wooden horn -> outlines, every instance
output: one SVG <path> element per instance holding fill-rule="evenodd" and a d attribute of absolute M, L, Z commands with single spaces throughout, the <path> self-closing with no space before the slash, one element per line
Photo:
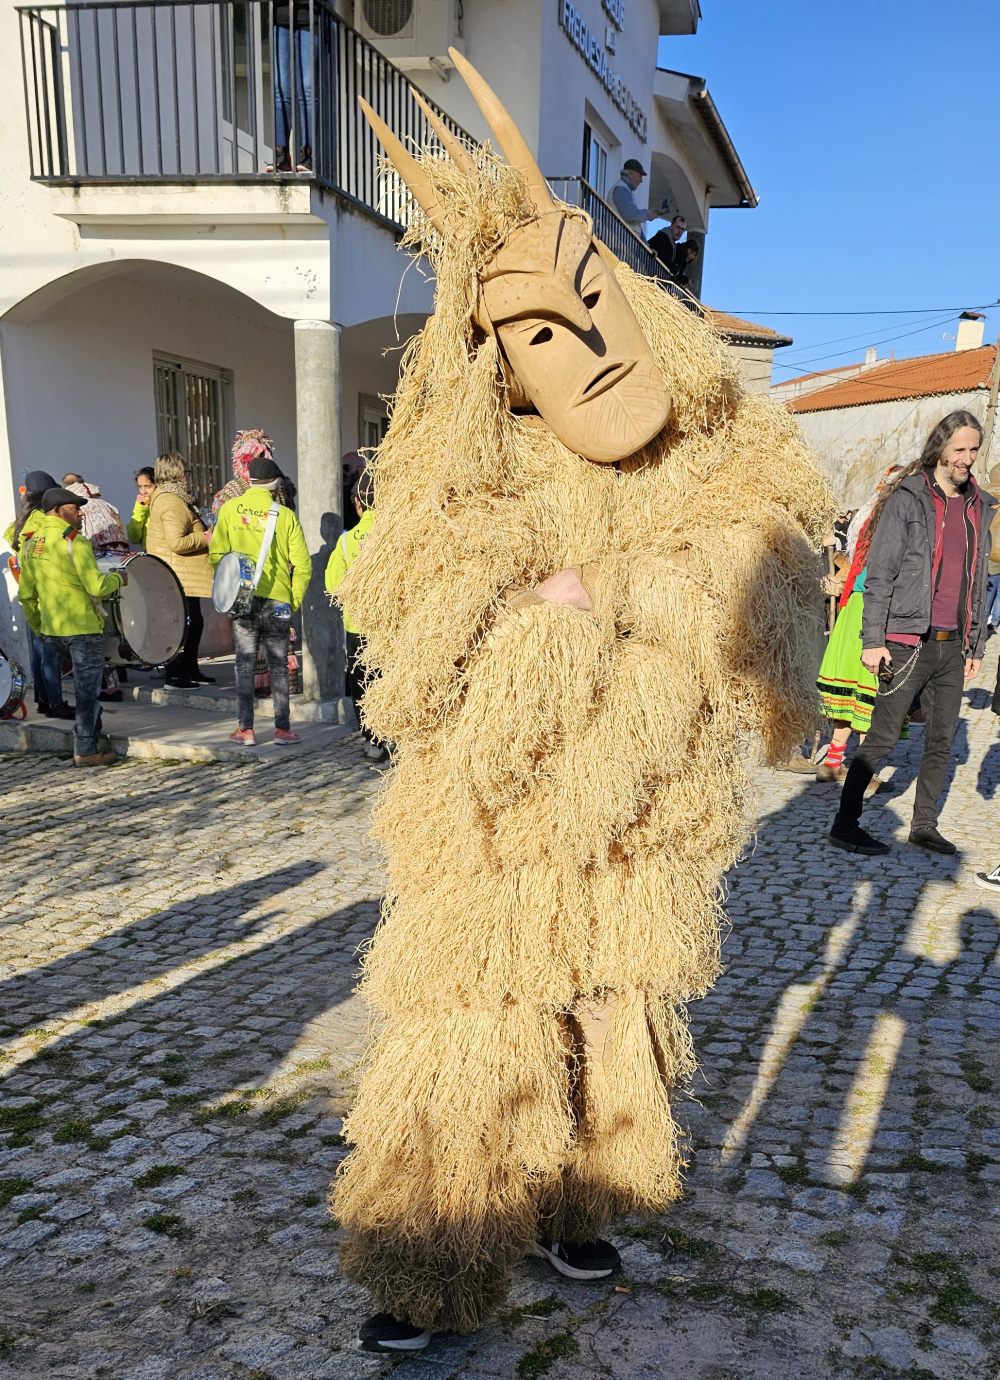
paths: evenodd
<path fill-rule="evenodd" d="M 476 161 L 470 152 L 457 136 L 450 130 L 419 93 L 414 90 L 413 96 L 423 111 L 428 122 L 444 148 L 460 171 L 467 176 L 475 177 L 478 171 Z"/>
<path fill-rule="evenodd" d="M 531 199 L 540 213 L 555 208 L 548 185 L 515 122 L 494 92 L 472 65 L 454 48 L 449 48 L 449 55 L 465 81 L 493 133 L 510 166 L 523 176 Z"/>
<path fill-rule="evenodd" d="M 357 97 L 367 120 L 377 136 L 390 160 L 423 212 L 440 233 L 445 234 L 445 216 L 436 191 L 421 164 L 407 150 L 401 142 L 363 97 Z"/>

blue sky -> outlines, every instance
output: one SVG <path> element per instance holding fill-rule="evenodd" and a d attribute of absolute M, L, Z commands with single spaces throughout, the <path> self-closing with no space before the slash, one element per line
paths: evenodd
<path fill-rule="evenodd" d="M 1000 4 L 995 0 L 866 0 L 702 0 L 703 20 L 696 36 L 661 39 L 659 65 L 703 76 L 762 203 L 756 210 L 717 210 L 711 214 L 702 294 L 706 303 L 759 320 L 794 338 L 795 344 L 775 354 L 775 381 L 863 357 L 865 346 L 877 343 L 880 358 L 895 348 L 897 358 L 952 349 L 955 308 L 974 307 L 1000 299 L 1000 188 L 997 172 L 1000 88 L 994 76 L 1000 45 Z M 858 311 L 944 307 L 924 316 L 792 316 L 792 311 Z M 997 339 L 1000 308 L 987 315 L 986 341 Z"/>

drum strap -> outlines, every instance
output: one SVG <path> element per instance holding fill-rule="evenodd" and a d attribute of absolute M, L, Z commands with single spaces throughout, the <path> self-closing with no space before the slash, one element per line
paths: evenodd
<path fill-rule="evenodd" d="M 272 503 L 269 510 L 261 546 L 254 571 L 253 582 L 253 588 L 255 592 L 262 577 L 263 571 L 273 540 L 280 507 L 277 503 Z"/>

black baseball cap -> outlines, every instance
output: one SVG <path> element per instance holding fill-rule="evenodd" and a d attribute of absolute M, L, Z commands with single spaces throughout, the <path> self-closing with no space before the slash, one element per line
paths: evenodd
<path fill-rule="evenodd" d="M 631 171 L 640 173 L 644 176 L 647 175 L 646 170 L 637 159 L 629 158 L 623 165 L 623 171 Z"/>
<path fill-rule="evenodd" d="M 261 483 L 271 483 L 285 477 L 277 464 L 270 458 L 259 456 L 251 460 L 248 469 L 249 480 Z"/>
<path fill-rule="evenodd" d="M 42 471 L 31 471 L 24 476 L 24 488 L 26 492 L 43 494 L 48 490 L 57 486 L 57 482 L 49 473 Z"/>
<path fill-rule="evenodd" d="M 42 500 L 42 506 L 44 511 L 48 512 L 57 507 L 70 504 L 80 507 L 84 506 L 88 503 L 88 499 L 60 486 L 52 486 L 45 490 Z"/>

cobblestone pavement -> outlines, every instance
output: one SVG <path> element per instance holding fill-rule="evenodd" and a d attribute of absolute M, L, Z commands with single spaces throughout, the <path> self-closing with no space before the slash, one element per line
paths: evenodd
<path fill-rule="evenodd" d="M 365 1014 L 353 992 L 357 947 L 373 930 L 383 877 L 365 830 L 378 778 L 351 743 L 280 766 L 125 763 L 101 775 L 74 773 L 58 758 L 3 758 L 0 936 L 0 1377 L 130 1380 L 344 1380 L 387 1373 L 392 1364 L 351 1346 L 368 1299 L 337 1273 L 338 1232 L 324 1207 L 327 1184 L 343 1154 L 340 1133 L 365 1035 Z M 958 728 L 954 779 L 941 825 L 963 848 L 958 859 L 932 857 L 904 844 L 922 730 L 894 752 L 896 795 L 879 795 L 865 822 L 898 843 L 889 859 L 857 860 L 823 846 L 837 791 L 789 774 L 761 773 L 757 848 L 731 875 L 726 976 L 692 1014 L 704 1065 L 679 1113 L 690 1129 L 692 1161 L 685 1201 L 661 1221 L 618 1225 L 626 1278 L 602 1287 L 568 1285 L 535 1260 L 519 1267 L 506 1312 L 473 1337 L 436 1339 L 427 1353 L 397 1365 L 401 1380 L 611 1376 L 618 1380 L 805 1380 L 828 1376 L 990 1379 L 1000 1376 L 1000 1087 L 997 899 L 970 886 L 972 872 L 997 862 L 994 817 L 1000 750 L 988 705 L 995 655 Z"/>

